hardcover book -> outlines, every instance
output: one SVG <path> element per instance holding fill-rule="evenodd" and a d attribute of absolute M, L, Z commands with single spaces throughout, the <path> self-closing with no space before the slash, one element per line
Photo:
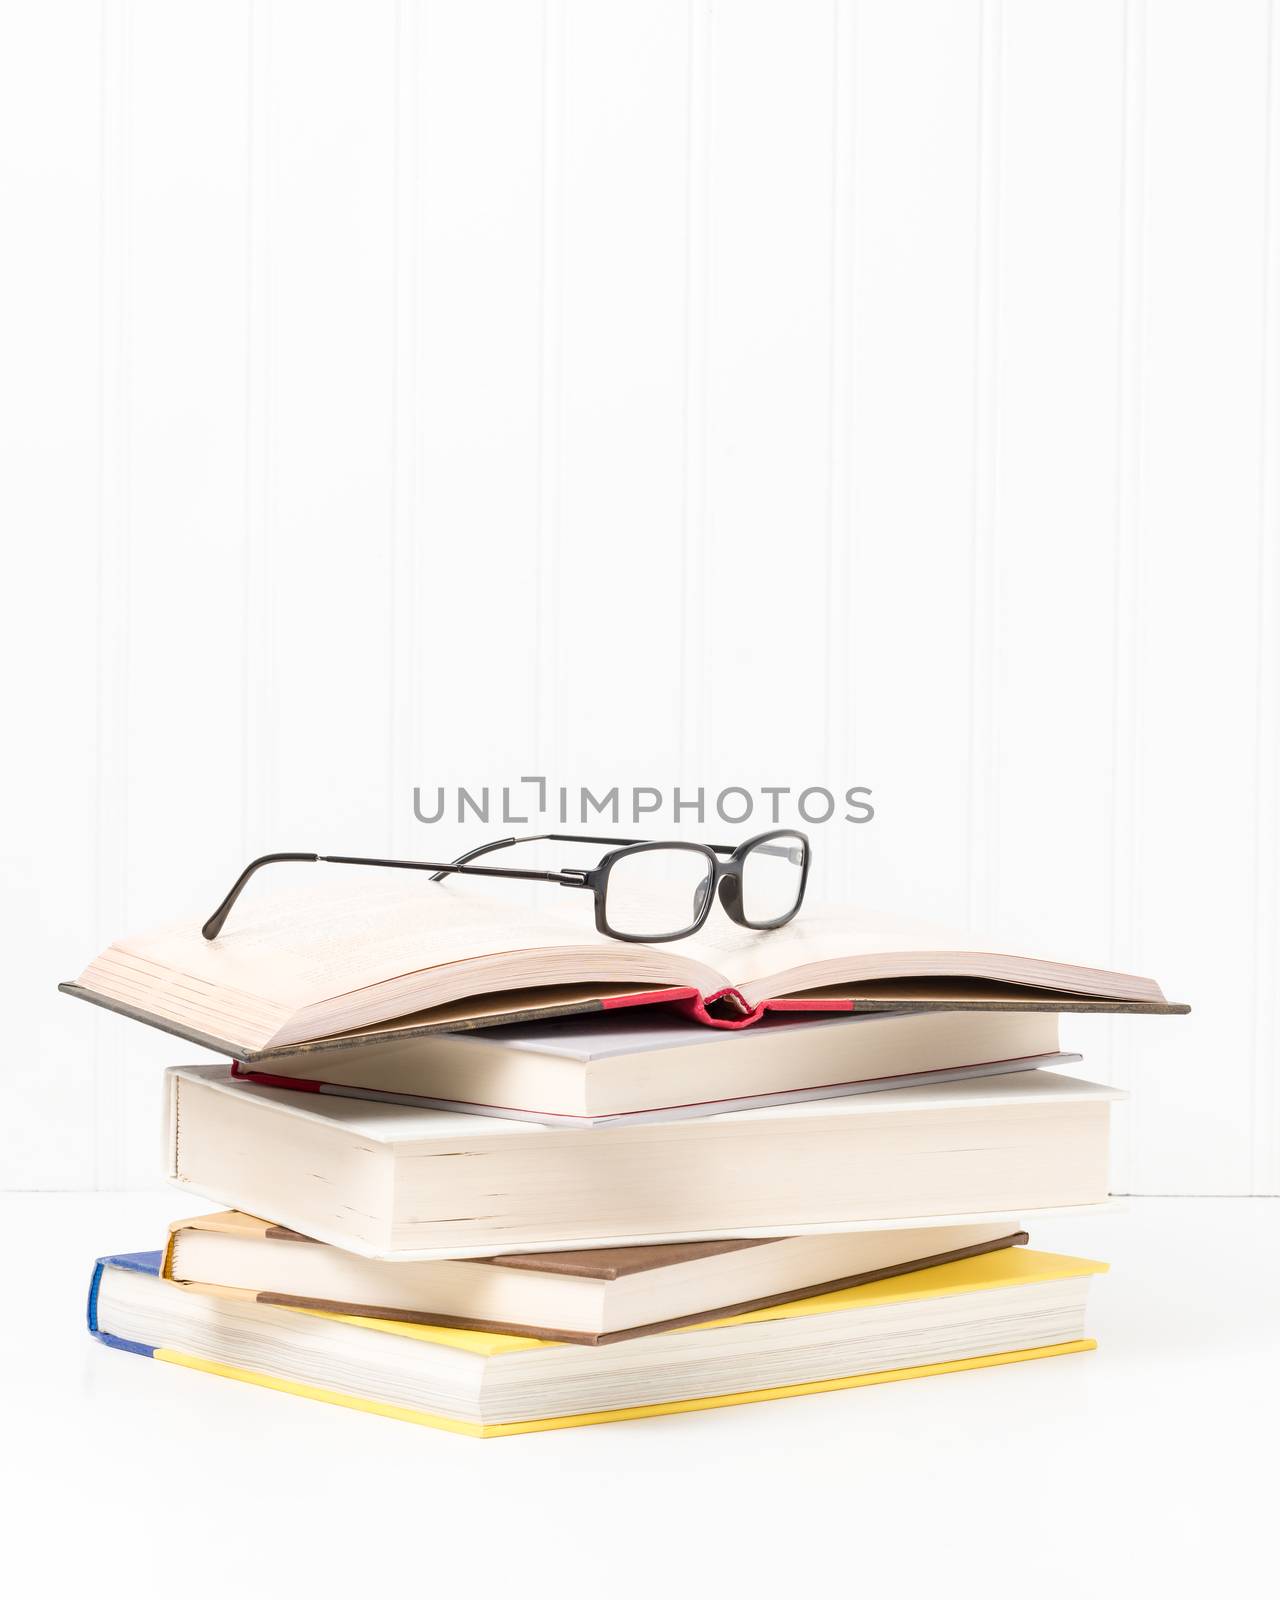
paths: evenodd
<path fill-rule="evenodd" d="M 310 1043 L 394 1025 L 414 1033 L 662 1001 L 714 1026 L 744 1027 L 771 1011 L 991 1007 L 1173 1011 L 1154 980 L 1010 950 L 981 938 L 866 912 L 806 910 L 785 927 L 762 933 L 724 922 L 684 940 L 649 945 L 608 938 L 574 915 L 503 904 L 463 884 L 359 879 L 342 886 L 267 898 L 239 907 L 233 924 L 210 943 L 195 919 L 113 944 L 64 990 L 246 1062 Z"/>
<path fill-rule="evenodd" d="M 696 1242 L 582 1251 L 503 1255 L 472 1261 L 408 1262 L 370 1261 L 235 1211 L 188 1219 L 172 1227 L 160 1275 L 203 1293 L 393 1320 L 520 1334 L 567 1342 L 600 1344 L 836 1290 L 1027 1242 L 1027 1235 L 1003 1223 L 773 1239 Z"/>
<path fill-rule="evenodd" d="M 262 1084 L 575 1126 L 604 1126 L 651 1118 L 666 1120 L 807 1098 L 821 1098 L 1037 1067 L 1058 1067 L 1081 1059 L 1058 1051 L 1058 1017 L 1046 1012 L 874 1013 L 790 1020 L 766 1017 L 757 1029 L 727 1032 L 712 1030 L 653 1006 L 405 1040 L 392 1037 L 273 1061 L 271 1071 L 236 1064 L 235 1073 Z"/>
<path fill-rule="evenodd" d="M 194 1293 L 159 1277 L 160 1252 L 102 1258 L 93 1270 L 87 1320 L 94 1336 L 114 1348 L 304 1397 L 477 1437 L 491 1437 L 762 1401 L 1080 1352 L 1095 1348 L 1083 1331 L 1088 1284 L 1102 1263 L 1020 1249 L 1008 1249 L 873 1283 L 602 1347 L 587 1347 L 500 1334 L 287 1308 Z"/>
<path fill-rule="evenodd" d="M 170 1178 L 186 1189 L 358 1254 L 404 1260 L 705 1239 L 848 1232 L 870 1227 L 989 1221 L 1047 1208 L 1097 1206 L 1107 1200 L 1109 1106 L 1122 1092 L 1040 1070 L 663 1123 L 579 1130 L 297 1092 L 240 1081 L 225 1067 L 169 1069 L 167 1138 Z"/>

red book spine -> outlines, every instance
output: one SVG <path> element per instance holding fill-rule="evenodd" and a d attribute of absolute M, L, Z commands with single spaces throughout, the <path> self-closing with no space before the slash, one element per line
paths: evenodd
<path fill-rule="evenodd" d="M 643 1002 L 665 1002 L 675 1010 L 707 1027 L 725 1027 L 732 1030 L 750 1026 L 771 1011 L 853 1011 L 853 1000 L 764 1000 L 756 1005 L 748 1005 L 737 989 L 716 989 L 715 994 L 699 995 L 696 989 L 660 989 L 649 995 L 627 995 L 620 1000 L 604 1000 L 605 1011 L 611 1011 L 619 1005 L 636 1005 Z M 710 1008 L 715 1005 L 729 1006 L 730 1014 L 718 1017 Z"/>

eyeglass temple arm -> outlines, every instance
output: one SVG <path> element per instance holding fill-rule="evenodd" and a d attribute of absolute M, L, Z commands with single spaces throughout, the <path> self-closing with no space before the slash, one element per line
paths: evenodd
<path fill-rule="evenodd" d="M 803 865 L 803 851 L 797 847 L 765 844 L 758 844 L 752 847 L 751 853 L 767 854 L 787 859 L 794 865 Z M 737 847 L 712 845 L 708 847 L 718 854 L 733 854 Z"/>
<path fill-rule="evenodd" d="M 521 869 L 470 867 L 462 864 L 287 852 L 269 854 L 254 860 L 243 871 L 225 898 L 201 929 L 204 939 L 211 941 L 218 936 L 242 891 L 255 873 L 265 866 L 282 862 L 327 863 L 426 871 L 432 872 L 432 882 L 452 872 L 513 880 L 550 882 L 567 886 L 584 887 L 583 874 L 574 872 L 552 872 Z"/>
<path fill-rule="evenodd" d="M 454 859 L 453 866 L 458 867 L 490 852 L 526 843 L 547 841 L 600 844 L 621 847 L 650 842 L 646 840 L 548 833 L 543 835 L 514 837 L 493 841 L 473 849 Z M 755 847 L 759 852 L 786 858 L 794 865 L 802 865 L 803 853 L 796 848 L 764 844 Z M 733 855 L 737 847 L 732 845 L 710 845 L 710 849 L 720 855 Z M 433 875 L 431 881 L 439 881 L 446 874 L 444 868 Z"/>
<path fill-rule="evenodd" d="M 457 867 L 487 853 L 512 846 L 545 841 L 601 844 L 621 847 L 648 841 L 633 839 L 621 839 L 614 837 L 586 836 L 549 833 L 542 835 L 515 837 L 493 841 L 465 853 L 454 860 L 453 866 Z M 441 871 L 435 874 L 431 881 L 438 881 L 445 874 Z"/>

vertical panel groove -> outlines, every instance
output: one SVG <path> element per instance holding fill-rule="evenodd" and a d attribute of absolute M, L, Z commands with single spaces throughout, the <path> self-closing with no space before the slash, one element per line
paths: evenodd
<path fill-rule="evenodd" d="M 420 758 L 421 664 L 414 621 L 414 599 L 418 592 L 417 545 L 420 415 L 420 197 L 421 11 L 417 0 L 396 0 L 394 82 L 393 258 L 391 456 L 390 485 L 388 631 L 389 710 L 386 845 L 393 852 L 411 817 L 409 798 Z"/>
<path fill-rule="evenodd" d="M 32 326 L 68 328 L 92 367 L 87 388 L 38 350 L 32 389 L 53 414 L 73 380 L 89 409 L 32 441 L 33 480 L 50 460 L 82 476 L 83 652 L 63 655 L 50 695 L 89 676 L 90 803 L 83 890 L 100 945 L 153 914 L 165 861 L 192 822 L 159 793 L 192 746 L 156 747 L 154 728 L 189 705 L 243 768 L 217 851 L 277 844 L 309 792 L 396 847 L 424 755 L 422 664 L 447 665 L 470 618 L 429 634 L 441 572 L 467 607 L 484 586 L 487 530 L 527 580 L 507 647 L 528 680 L 508 699 L 500 655 L 438 736 L 445 747 L 516 749 L 558 783 L 575 750 L 572 683 L 591 653 L 568 635 L 581 591 L 567 586 L 612 490 L 591 445 L 630 416 L 661 416 L 664 475 L 654 505 L 679 566 L 679 772 L 645 769 L 662 786 L 712 779 L 724 693 L 743 666 L 706 622 L 735 543 L 767 556 L 800 537 L 825 585 L 821 614 L 789 611 L 777 644 L 779 705 L 808 682 L 804 743 L 792 766 L 824 756 L 823 780 L 884 781 L 883 826 L 820 834 L 833 894 L 878 880 L 906 906 L 954 888 L 947 918 L 1041 911 L 1009 866 L 1036 843 L 1024 808 L 1039 751 L 1013 758 L 1019 705 L 1074 682 L 1023 661 L 1013 611 L 1033 612 L 1066 549 L 1047 520 L 1011 559 L 1036 502 L 1036 471 L 1071 452 L 1016 425 L 1025 405 L 1065 422 L 1090 420 L 1090 580 L 1101 585 L 1087 698 L 1101 789 L 1062 857 L 1097 865 L 1082 900 L 1106 918 L 1111 963 L 1188 985 L 1201 1020 L 1159 1061 L 1178 1024 L 1106 1028 L 1108 1079 L 1139 1088 L 1116 1147 L 1118 1189 L 1280 1189 L 1280 269 L 1280 0 L 1253 0 L 1207 31 L 1197 6 L 1006 10 L 1001 0 L 928 8 L 926 50 L 916 15 L 828 0 L 790 30 L 780 8 L 672 0 L 634 58 L 613 27 L 564 0 L 502 11 L 502 48 L 453 0 L 391 0 L 370 32 L 347 6 L 317 17 L 257 0 L 193 22 L 125 0 L 99 0 L 83 26 L 85 127 L 13 155 L 33 215 L 85 159 L 101 168 L 81 176 L 88 259 L 51 261 Z M 310 617 L 349 614 L 363 670 L 340 725 L 366 739 L 365 783 L 324 795 L 343 758 L 308 765 Z M 106 1188 L 143 1175 L 133 1131 L 146 1086 L 141 1037 L 93 1022 L 92 1182 Z M 1171 926 L 1183 887 L 1160 875 L 1181 844 L 1174 785 L 1186 736 L 1228 764 L 1232 821 L 1188 843 L 1193 896 L 1233 895 L 1223 938 Z M 597 334 L 646 276 L 641 263 L 621 293 L 597 258 L 596 195 L 629 220 L 658 263 L 662 347 L 640 379 Z M 228 529 L 216 592 L 224 661 L 195 670 L 152 619 L 214 525 Z M 1231 1059 L 1214 1117 L 1195 1124 L 1180 1085 L 1197 1070 L 1194 1029 L 1232 1017 Z M 1065 375 L 1034 341 L 1064 295 L 1089 347 Z M 213 116 L 172 114 L 183 80 L 167 70 L 214 47 Z M 212 365 L 167 347 L 187 304 L 206 305 L 221 276 L 232 287 L 195 349 L 223 351 Z M 337 572 L 364 505 L 379 523 L 358 608 Z M 939 759 L 928 716 L 964 786 L 946 816 L 918 802 Z M 1068 37 L 1082 103 L 1036 101 L 1035 88 Z M 925 636 L 958 667 L 940 701 L 907 647 Z M 244 453 L 214 509 L 184 474 Z M 1079 132 L 1088 122 L 1089 204 L 1054 212 L 1055 187 L 1081 181 Z M 510 483 L 490 500 L 470 493 L 485 449 Z M 622 111 L 582 88 L 622 72 L 631 98 Z M 626 557 L 602 526 L 601 575 L 624 580 Z M 64 806 L 35 843 L 56 850 L 72 813 Z M 763 736 L 761 761 L 787 760 L 786 729 Z M 1202 657 L 1189 660 L 1180 607 L 1195 615 Z M 939 481 L 915 499 L 904 486 L 916 464 Z M 509 379 L 501 426 L 487 439 L 493 394 Z M 753 148 L 762 84 L 777 104 Z M 1055 261 L 1052 232 L 1071 226 L 1073 248 Z M 44 527 L 40 488 L 18 512 Z M 10 313 L 21 320 L 31 296 L 21 275 Z M 605 399 L 595 435 L 581 423 L 596 395 Z M 154 666 L 169 659 L 174 681 L 155 694 Z M 934 828 L 924 868 L 911 851 Z"/>
<path fill-rule="evenodd" d="M 853 700 L 849 685 L 851 604 L 855 567 L 851 505 L 851 489 L 854 460 L 852 393 L 856 227 L 856 112 L 855 93 L 859 0 L 833 0 L 831 208 L 827 473 L 826 570 L 825 574 L 826 684 L 824 781 L 842 788 L 853 782 L 856 748 Z M 838 881 L 828 878 L 828 892 L 836 899 L 848 899 L 853 891 L 853 856 L 846 842 Z"/>
<path fill-rule="evenodd" d="M 971 923 L 986 925 L 991 918 L 996 860 L 993 846 L 998 830 L 996 773 L 998 766 L 994 702 L 997 561 L 995 548 L 998 433 L 998 367 L 1003 19 L 1001 0 L 981 0 L 973 358 L 974 362 L 972 501 L 971 511 L 970 710 L 968 824 L 968 912 Z"/>
<path fill-rule="evenodd" d="M 537 559 L 534 752 L 537 772 L 555 774 L 559 765 L 557 703 L 561 506 L 561 473 L 563 276 L 562 263 L 564 60 L 565 0 L 544 0 L 543 19 L 541 168 L 542 180 L 539 279 L 539 347 Z"/>
<path fill-rule="evenodd" d="M 702 775 L 705 752 L 706 681 L 705 626 L 707 543 L 707 377 L 712 21 L 711 0 L 688 0 L 686 115 L 683 435 L 681 477 L 681 743 L 682 780 Z"/>
<path fill-rule="evenodd" d="M 97 588 L 97 701 L 95 903 L 96 934 L 102 944 L 115 937 L 126 916 L 128 867 L 127 756 L 130 606 L 129 536 L 131 449 L 129 239 L 130 211 L 130 35 L 132 12 L 125 0 L 104 0 L 101 16 L 101 152 L 99 294 L 99 499 Z M 98 1025 L 95 1038 L 95 1187 L 115 1187 L 121 1182 L 125 1131 L 123 1058 L 116 1030 Z"/>
<path fill-rule="evenodd" d="M 248 17 L 245 205 L 246 209 L 245 431 L 244 584 L 242 756 L 242 854 L 247 858 L 268 847 L 272 825 L 274 645 L 271 598 L 273 571 L 272 553 L 270 403 L 270 166 L 271 146 L 270 9 L 267 0 L 250 0 Z"/>
<path fill-rule="evenodd" d="M 1266 138 L 1264 216 L 1262 381 L 1260 411 L 1260 470 L 1257 570 L 1258 677 L 1255 734 L 1254 1007 L 1251 1089 L 1251 1191 L 1273 1194 L 1280 1190 L 1280 1010 L 1275 976 L 1280 965 L 1280 598 L 1280 96 L 1280 22 L 1276 0 L 1271 0 L 1267 17 Z"/>
<path fill-rule="evenodd" d="M 1146 0 L 1125 0 L 1121 181 L 1120 298 L 1117 343 L 1117 475 L 1115 519 L 1111 838 L 1111 957 L 1113 965 L 1138 970 L 1138 884 L 1135 858 L 1141 772 L 1138 739 L 1137 649 L 1140 637 L 1139 591 L 1142 427 L 1142 330 L 1146 163 L 1145 136 Z M 1116 1177 L 1119 1187 L 1129 1192 L 1137 1188 L 1135 1158 L 1138 1147 L 1138 1105 L 1127 1107 L 1127 1141 Z M 1112 1029 L 1112 1076 L 1122 1085 L 1131 1078 L 1132 1032 Z"/>

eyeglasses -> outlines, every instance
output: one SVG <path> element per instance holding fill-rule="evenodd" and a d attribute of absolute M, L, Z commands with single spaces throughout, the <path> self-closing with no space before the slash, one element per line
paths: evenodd
<path fill-rule="evenodd" d="M 279 862 L 327 863 L 429 871 L 433 882 L 453 873 L 558 885 L 589 890 L 594 895 L 596 927 L 601 934 L 627 942 L 665 942 L 688 937 L 703 926 L 717 893 L 726 914 L 739 926 L 762 931 L 782 927 L 796 915 L 803 900 L 810 863 L 810 844 L 805 834 L 785 829 L 760 834 L 735 847 L 668 841 L 643 841 L 560 834 L 502 839 L 471 850 L 450 863 L 296 853 L 270 853 L 250 862 L 201 931 L 207 940 L 216 939 L 246 884 L 260 868 Z M 541 841 L 612 846 L 594 868 L 545 871 L 469 865 L 478 857 L 508 847 Z"/>

